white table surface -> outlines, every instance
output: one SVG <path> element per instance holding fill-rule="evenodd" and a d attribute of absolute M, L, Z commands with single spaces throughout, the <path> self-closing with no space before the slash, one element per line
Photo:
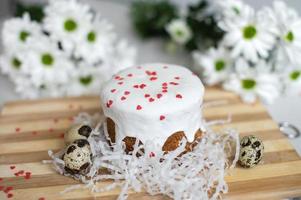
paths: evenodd
<path fill-rule="evenodd" d="M 185 51 L 179 52 L 175 55 L 170 55 L 164 51 L 164 42 L 157 39 L 143 41 L 137 37 L 132 28 L 128 15 L 129 10 L 127 4 L 123 3 L 114 3 L 111 1 L 87 0 L 86 2 L 90 3 L 94 9 L 100 12 L 102 16 L 106 18 L 114 24 L 116 32 L 118 33 L 120 37 L 125 38 L 132 44 L 135 45 L 138 51 L 138 58 L 137 63 L 156 62 L 161 62 L 172 63 L 181 65 L 190 66 L 192 62 L 190 57 Z M 274 104 L 266 106 L 268 111 L 274 120 L 278 122 L 283 121 L 287 121 L 295 125 L 301 130 L 301 96 L 297 97 L 287 97 L 279 98 Z M 21 98 L 15 92 L 13 86 L 6 76 L 0 75 L 0 108 L 6 101 L 17 100 Z M 301 156 L 301 137 L 291 140 L 292 143 Z"/>

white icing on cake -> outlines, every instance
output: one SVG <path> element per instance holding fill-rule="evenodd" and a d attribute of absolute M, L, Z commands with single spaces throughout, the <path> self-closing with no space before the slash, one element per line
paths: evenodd
<path fill-rule="evenodd" d="M 101 103 L 105 116 L 110 118 L 115 122 L 116 142 L 120 142 L 123 138 L 127 136 L 139 138 L 143 143 L 148 140 L 154 141 L 159 145 L 163 145 L 167 138 L 172 134 L 179 131 L 184 131 L 189 141 L 192 142 L 196 132 L 201 126 L 202 117 L 201 112 L 201 108 L 204 92 L 204 87 L 199 78 L 186 68 L 174 65 L 157 63 L 155 64 L 146 64 L 136 67 L 126 69 L 113 76 L 112 79 L 105 83 L 101 92 Z"/>

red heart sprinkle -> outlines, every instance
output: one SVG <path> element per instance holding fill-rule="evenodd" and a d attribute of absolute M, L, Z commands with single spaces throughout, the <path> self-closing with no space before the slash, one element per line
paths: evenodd
<path fill-rule="evenodd" d="M 110 99 L 106 104 L 106 105 L 109 109 L 113 103 L 112 99 L 111 101 Z"/>
<path fill-rule="evenodd" d="M 139 105 L 137 105 L 136 109 L 139 110 L 141 110 L 143 108 Z"/>
<path fill-rule="evenodd" d="M 145 94 L 144 97 L 147 98 L 151 96 L 149 94 Z"/>
<path fill-rule="evenodd" d="M 162 90 L 163 93 L 167 93 L 169 91 L 167 90 Z"/>
<path fill-rule="evenodd" d="M 151 75 L 156 76 L 157 74 L 155 71 L 151 73 Z"/>
<path fill-rule="evenodd" d="M 111 93 L 113 93 L 117 90 L 115 89 L 113 89 L 112 88 Z"/>
<path fill-rule="evenodd" d="M 10 166 L 11 171 L 12 170 L 16 168 L 16 166 L 12 165 L 14 166 Z"/>
<path fill-rule="evenodd" d="M 8 195 L 7 193 L 7 198 L 12 198 L 13 196 L 12 192 L 11 194 L 10 192 Z"/>
<path fill-rule="evenodd" d="M 139 88 L 139 85 L 135 85 L 132 87 L 136 88 Z"/>
<path fill-rule="evenodd" d="M 161 84 L 163 85 L 161 86 L 167 86 L 169 85 L 165 82 Z"/>
<path fill-rule="evenodd" d="M 162 94 L 157 94 L 157 97 L 158 99 L 162 97 Z"/>
<path fill-rule="evenodd" d="M 181 94 L 177 94 L 176 97 L 177 98 L 182 98 L 182 95 Z"/>
<path fill-rule="evenodd" d="M 157 80 L 157 77 L 151 77 L 150 80 L 151 81 Z"/>
<path fill-rule="evenodd" d="M 129 95 L 131 93 L 129 91 L 125 91 L 124 94 L 125 95 Z"/>
<path fill-rule="evenodd" d="M 145 70 L 146 74 L 150 76 L 151 74 L 152 76 L 152 72 L 151 72 L 147 70 L 146 71 Z"/>
<path fill-rule="evenodd" d="M 160 118 L 161 121 L 165 119 L 165 116 L 161 115 Z"/>
<path fill-rule="evenodd" d="M 118 80 L 120 79 L 120 76 L 115 76 L 115 79 Z"/>
<path fill-rule="evenodd" d="M 126 75 L 129 77 L 130 77 L 134 76 L 131 74 Z"/>
<path fill-rule="evenodd" d="M 150 152 L 149 157 L 155 157 L 155 153 L 154 152 Z"/>
<path fill-rule="evenodd" d="M 122 96 L 121 99 L 122 100 L 126 100 L 126 97 Z"/>
<path fill-rule="evenodd" d="M 152 102 L 156 99 L 151 98 L 149 98 L 149 102 Z"/>
<path fill-rule="evenodd" d="M 120 85 L 124 84 L 123 83 L 122 81 L 117 83 Z"/>
<path fill-rule="evenodd" d="M 179 77 L 173 77 L 178 80 L 181 78 Z"/>
<path fill-rule="evenodd" d="M 142 89 L 147 86 L 144 84 L 140 84 L 139 88 L 140 87 Z"/>

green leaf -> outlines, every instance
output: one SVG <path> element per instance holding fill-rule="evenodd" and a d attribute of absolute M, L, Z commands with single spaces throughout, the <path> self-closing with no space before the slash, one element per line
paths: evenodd
<path fill-rule="evenodd" d="M 131 10 L 130 14 L 132 21 L 134 27 L 139 35 L 144 38 L 159 36 L 167 37 L 168 35 L 164 27 L 173 19 L 178 18 L 178 11 L 175 5 L 170 2 L 166 0 L 148 1 L 150 0 L 135 0 L 131 6 Z"/>

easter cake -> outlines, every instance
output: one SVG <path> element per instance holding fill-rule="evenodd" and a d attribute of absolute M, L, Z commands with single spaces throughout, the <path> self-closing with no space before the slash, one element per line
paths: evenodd
<path fill-rule="evenodd" d="M 192 150 L 195 145 L 202 137 L 202 115 L 201 108 L 203 100 L 204 91 L 204 87 L 200 79 L 189 70 L 187 68 L 175 65 L 155 63 L 157 64 L 146 64 L 139 66 L 126 69 L 117 74 L 104 84 L 101 91 L 101 102 L 104 114 L 106 118 L 105 125 L 105 133 L 110 144 L 125 142 L 125 152 L 130 152 L 137 139 L 140 145 L 150 140 L 161 146 L 163 151 L 172 151 L 178 147 L 183 138 L 187 139 L 186 151 Z"/>

